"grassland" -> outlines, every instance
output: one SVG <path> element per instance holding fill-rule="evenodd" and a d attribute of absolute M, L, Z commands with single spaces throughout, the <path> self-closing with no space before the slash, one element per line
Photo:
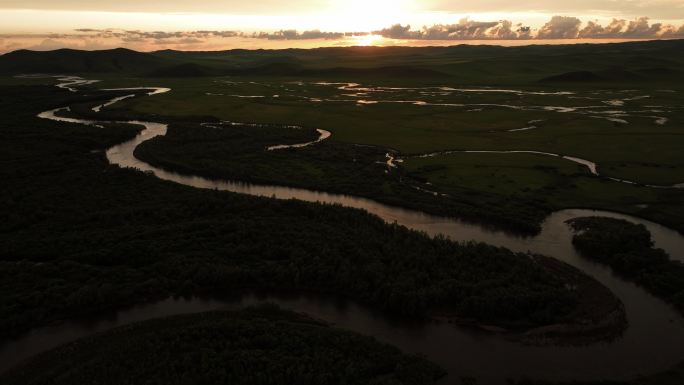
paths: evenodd
<path fill-rule="evenodd" d="M 341 144 L 365 144 L 396 151 L 407 159 L 402 168 L 411 179 L 429 184 L 422 188 L 450 195 L 452 200 L 470 201 L 468 193 L 495 197 L 484 201 L 502 207 L 512 196 L 520 206 L 541 205 L 543 213 L 525 217 L 529 221 L 537 223 L 551 210 L 573 207 L 608 209 L 646 217 L 684 231 L 683 193 L 615 182 L 589 175 L 588 170 L 570 162 L 543 156 L 475 154 L 448 155 L 422 159 L 412 155 L 451 150 L 520 150 L 550 152 L 587 159 L 597 163 L 600 176 L 631 180 L 641 184 L 672 185 L 684 182 L 684 130 L 684 111 L 680 108 L 683 89 L 653 89 L 639 84 L 609 89 L 599 86 L 540 86 L 517 88 L 500 86 L 510 92 L 499 92 L 448 83 L 416 85 L 415 78 L 402 88 L 373 83 L 350 86 L 297 79 L 264 77 L 249 79 L 221 78 L 179 79 L 105 79 L 104 85 L 164 85 L 174 89 L 170 94 L 124 102 L 120 107 L 141 114 L 181 118 L 185 116 L 209 116 L 228 121 L 299 125 L 309 129 L 322 128 L 333 132 L 332 142 Z M 186 162 L 185 166 L 208 176 L 236 177 L 233 172 L 216 173 L 216 167 L 203 173 L 199 164 Z M 398 197 L 390 203 L 408 206 L 415 200 Z M 289 179 L 291 184 L 304 185 L 297 180 L 312 180 L 304 174 Z M 454 210 L 428 210 L 434 213 L 452 215 Z M 447 91 L 441 87 L 465 88 L 469 91 Z M 320 168 L 314 159 L 309 161 L 308 169 Z M 330 185 L 323 182 L 309 187 L 324 189 Z M 361 189 L 342 191 L 369 196 Z M 509 218 L 518 215 L 508 204 Z M 172 153 L 182 153 L 179 148 L 167 148 Z M 199 128 L 198 139 L 205 134 Z M 448 206 L 443 199 L 437 205 Z M 378 104 L 362 104 L 365 100 Z M 275 177 L 271 182 L 283 183 Z"/>
<path fill-rule="evenodd" d="M 433 189 L 456 197 L 470 189 L 500 197 L 499 201 L 510 199 L 520 206 L 525 202 L 555 210 L 572 207 L 597 208 L 627 213 L 652 219 L 672 226 L 681 230 L 681 219 L 684 215 L 682 208 L 682 193 L 675 190 L 664 190 L 619 183 L 591 176 L 584 167 L 558 159 L 526 154 L 452 154 L 429 158 L 416 158 L 408 160 L 404 165 L 410 176 L 431 182 Z"/>
<path fill-rule="evenodd" d="M 681 127 L 684 115 L 680 108 L 681 94 L 652 90 L 644 90 L 623 94 L 618 91 L 605 91 L 582 104 L 566 96 L 547 95 L 542 101 L 539 95 L 530 97 L 489 92 L 455 92 L 450 96 L 425 95 L 421 92 L 441 93 L 430 89 L 422 91 L 398 90 L 388 95 L 387 91 L 352 97 L 345 96 L 358 92 L 353 90 L 339 90 L 332 86 L 322 86 L 309 83 L 299 86 L 282 79 L 262 80 L 263 84 L 222 79 L 184 81 L 158 81 L 163 85 L 172 87 L 175 91 L 157 98 L 142 99 L 130 102 L 130 106 L 139 112 L 180 116 L 197 115 L 214 116 L 220 119 L 245 122 L 296 124 L 308 127 L 328 129 L 334 133 L 334 139 L 341 142 L 367 144 L 393 148 L 407 155 L 446 150 L 537 150 L 571 155 L 597 161 L 606 175 L 626 179 L 630 177 L 644 183 L 682 183 L 677 177 L 684 169 L 683 160 L 678 156 L 684 149 Z M 624 119 L 630 124 L 620 124 L 596 117 L 613 110 L 636 116 Z M 543 107 L 588 107 L 597 113 L 568 113 L 544 111 Z M 631 97 L 650 96 L 644 99 L 626 102 L 626 107 L 618 108 L 606 106 L 603 101 Z M 540 127 L 534 130 L 515 132 L 509 131 L 528 127 L 534 120 L 544 120 Z M 398 101 L 413 101 L 440 104 L 464 104 L 464 106 L 417 105 L 410 103 L 392 103 Z M 659 114 L 669 120 L 660 126 L 655 119 L 643 116 Z M 576 91 L 575 97 L 591 97 L 592 91 Z M 362 100 L 371 100 L 379 104 L 359 105 Z M 631 112 L 651 110 L 668 112 Z M 448 87 L 456 85 L 447 83 L 440 86 Z M 550 89 L 535 89 L 541 93 Z M 327 101 L 319 102 L 310 100 L 323 99 Z M 513 108 L 531 108 L 522 111 Z"/>

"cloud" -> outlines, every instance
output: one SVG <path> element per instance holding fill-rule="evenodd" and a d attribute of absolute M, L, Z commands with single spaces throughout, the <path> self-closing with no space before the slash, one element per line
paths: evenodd
<path fill-rule="evenodd" d="M 639 39 L 674 38 L 684 38 L 684 25 L 678 27 L 671 25 L 665 25 L 661 23 L 650 24 L 650 19 L 647 17 L 640 17 L 630 21 L 619 19 L 613 19 L 611 23 L 604 27 L 593 21 L 589 21 L 584 28 L 579 31 L 578 37 L 587 39 L 604 38 Z"/>
<path fill-rule="evenodd" d="M 527 39 L 531 38 L 531 29 L 529 26 L 525 26 L 519 23 L 515 25 L 515 28 L 513 28 L 513 23 L 507 20 L 503 20 L 496 26 L 492 28 L 489 32 L 491 37 L 497 39 L 508 40 L 523 39 Z"/>
<path fill-rule="evenodd" d="M 206 37 L 204 38 L 211 37 L 218 37 L 225 38 L 241 36 L 244 34 L 242 32 L 234 31 L 196 31 L 195 33 L 196 35 Z"/>
<path fill-rule="evenodd" d="M 176 45 L 189 46 L 197 45 L 205 43 L 204 40 L 188 37 L 184 38 L 178 39 L 159 39 L 152 41 L 152 44 L 162 46 L 172 46 Z M 147 40 L 142 40 L 145 41 Z"/>
<path fill-rule="evenodd" d="M 0 46 L 0 52 L 8 52 L 12 50 L 21 48 L 42 51 L 63 48 L 84 49 L 84 50 L 107 49 L 121 47 L 147 51 L 174 47 L 174 48 L 191 50 L 195 49 L 222 48 L 218 44 L 228 38 L 241 37 L 241 33 L 234 31 L 184 31 L 180 32 L 146 31 L 107 29 L 81 28 L 70 34 L 26 34 L 0 35 L 5 40 Z"/>
<path fill-rule="evenodd" d="M 646 39 L 669 38 L 684 38 L 684 25 L 679 27 L 658 23 L 650 24 L 649 17 L 639 17 L 630 21 L 622 19 L 614 19 L 608 24 L 604 26 L 595 21 L 588 21 L 585 25 L 579 18 L 564 16 L 554 16 L 534 34 L 531 28 L 522 24 L 515 24 L 509 20 L 494 21 L 490 22 L 474 21 L 467 18 L 461 20 L 455 24 L 438 24 L 418 30 L 412 29 L 410 25 L 396 24 L 390 27 L 373 32 L 388 39 L 419 40 L 489 40 L 552 39 Z"/>
<path fill-rule="evenodd" d="M 425 39 L 432 40 L 457 40 L 480 39 L 484 39 L 488 38 L 488 30 L 497 26 L 500 22 L 482 22 L 469 20 L 468 17 L 460 20 L 458 24 L 444 25 L 439 24 L 428 28 L 423 27 L 423 34 Z"/>
<path fill-rule="evenodd" d="M 395 24 L 388 28 L 383 29 L 375 32 L 375 34 L 391 39 L 421 39 L 422 35 L 420 31 L 412 31 L 410 25 L 403 26 L 400 24 Z"/>
<path fill-rule="evenodd" d="M 630 21 L 625 32 L 623 34 L 624 37 L 631 38 L 646 38 L 651 37 L 658 36 L 662 27 L 662 23 L 657 23 L 649 26 L 649 17 L 641 17 L 635 20 Z"/>
<path fill-rule="evenodd" d="M 210 31 L 206 30 L 196 31 L 178 31 L 174 32 L 162 31 L 116 30 L 118 29 L 103 29 L 81 28 L 74 31 L 89 37 L 110 38 L 117 38 L 127 42 L 140 41 L 144 41 L 148 39 L 155 40 L 178 39 L 203 39 L 215 37 L 219 37 L 223 38 L 241 36 L 242 34 L 237 31 Z"/>
<path fill-rule="evenodd" d="M 537 31 L 525 25 L 507 20 L 481 21 L 464 18 L 453 24 L 437 24 L 414 29 L 409 25 L 396 24 L 374 32 L 330 32 L 318 30 L 307 30 L 302 32 L 292 29 L 286 29 L 274 32 L 247 33 L 229 30 L 163 31 L 81 28 L 65 34 L 46 33 L 42 34 L 0 34 L 0 53 L 22 48 L 45 50 L 61 48 L 100 49 L 123 47 L 139 50 L 150 51 L 168 48 L 192 50 L 204 50 L 234 48 L 269 48 L 355 45 L 358 41 L 355 37 L 372 34 L 384 37 L 383 45 L 406 45 L 413 41 L 525 40 L 544 39 L 655 39 L 684 38 L 684 25 L 653 23 L 646 17 L 638 17 L 631 20 L 615 18 L 603 26 L 597 21 L 582 22 L 579 18 L 564 16 L 554 16 Z M 286 46 L 282 41 L 291 41 Z"/>
<path fill-rule="evenodd" d="M 587 24 L 579 33 L 578 38 L 617 38 L 621 36 L 621 34 L 627 23 L 627 21 L 623 19 L 613 19 L 610 24 L 605 27 L 601 26 L 598 22 L 590 21 Z"/>
<path fill-rule="evenodd" d="M 660 35 L 664 38 L 684 38 L 684 25 L 678 28 L 674 26 L 670 25 L 668 25 L 663 27 L 662 35 Z"/>
<path fill-rule="evenodd" d="M 428 27 L 423 27 L 422 30 L 415 31 L 411 29 L 410 25 L 403 26 L 399 23 L 387 28 L 373 33 L 390 39 L 427 40 L 473 40 L 506 39 L 512 40 L 517 39 L 529 39 L 531 28 L 518 24 L 514 27 L 512 22 L 507 20 L 483 22 L 481 21 L 474 21 L 467 18 L 462 18 L 457 24 L 438 24 Z"/>
<path fill-rule="evenodd" d="M 263 32 L 255 33 L 251 36 L 258 39 L 279 40 L 312 40 L 316 39 L 333 40 L 341 39 L 348 35 L 346 33 L 332 32 L 323 32 L 316 30 L 305 31 L 301 33 L 295 30 L 282 30 L 271 33 Z"/>
<path fill-rule="evenodd" d="M 551 20 L 542 27 L 537 34 L 537 39 L 572 39 L 577 37 L 578 35 L 581 24 L 581 20 L 575 17 L 559 16 L 553 16 Z"/>

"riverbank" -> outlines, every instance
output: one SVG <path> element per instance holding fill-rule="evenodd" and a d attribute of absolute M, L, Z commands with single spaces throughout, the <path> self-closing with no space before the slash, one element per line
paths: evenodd
<path fill-rule="evenodd" d="M 552 258 L 540 256 L 532 256 L 534 260 L 544 267 L 547 274 L 555 276 L 564 281 L 566 285 L 574 288 L 578 297 L 582 299 L 565 320 L 552 325 L 540 327 L 534 327 L 528 330 L 516 330 L 520 325 L 496 325 L 479 323 L 475 321 L 462 318 L 445 311 L 435 313 L 435 319 L 467 327 L 474 327 L 485 331 L 499 334 L 514 341 L 533 346 L 579 346 L 595 344 L 600 341 L 610 341 L 620 338 L 628 326 L 628 322 L 623 304 L 611 291 L 594 279 L 585 275 L 580 271 L 566 264 Z"/>
<path fill-rule="evenodd" d="M 59 384 L 92 383 L 116 385 L 129 382 L 133 377 L 137 383 L 158 384 L 215 383 L 250 384 L 266 382 L 270 384 L 305 383 L 320 385 L 334 383 L 423 385 L 435 384 L 445 374 L 443 370 L 423 358 L 404 354 L 396 348 L 378 342 L 374 339 L 338 329 L 304 315 L 283 311 L 272 305 L 231 312 L 213 312 L 163 318 L 125 326 L 66 345 L 38 356 L 0 376 L 0 382 L 7 384 Z"/>
<path fill-rule="evenodd" d="M 567 223 L 577 232 L 573 238 L 573 244 L 587 257 L 607 265 L 628 279 L 633 280 L 655 295 L 670 303 L 684 315 L 684 264 L 680 261 L 672 259 L 664 250 L 656 248 L 650 232 L 645 226 L 618 219 L 594 217 L 575 218 Z"/>

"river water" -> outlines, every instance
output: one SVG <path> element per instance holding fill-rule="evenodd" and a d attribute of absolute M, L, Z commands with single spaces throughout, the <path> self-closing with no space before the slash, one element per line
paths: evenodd
<path fill-rule="evenodd" d="M 440 322 L 416 324 L 399 321 L 352 302 L 322 297 L 298 296 L 290 297 L 247 295 L 232 301 L 198 299 L 171 299 L 123 310 L 87 321 L 69 321 L 53 327 L 35 330 L 24 336 L 0 346 L 0 372 L 33 355 L 87 335 L 137 321 L 170 315 L 239 307 L 264 302 L 271 302 L 333 323 L 342 328 L 368 335 L 401 348 L 404 352 L 423 354 L 446 369 L 450 374 L 443 383 L 457 383 L 461 375 L 481 379 L 481 384 L 504 384 L 506 379 L 526 376 L 539 379 L 568 380 L 628 379 L 668 369 L 684 360 L 684 321 L 670 306 L 633 284 L 614 275 L 609 268 L 580 257 L 571 244 L 572 233 L 565 221 L 574 218 L 593 215 L 620 218 L 645 225 L 652 233 L 657 246 L 668 251 L 673 258 L 684 261 L 684 237 L 675 231 L 649 221 L 610 212 L 587 210 L 565 210 L 553 213 L 543 223 L 541 233 L 534 237 L 521 237 L 480 225 L 385 205 L 365 198 L 278 186 L 257 185 L 233 181 L 212 180 L 197 176 L 182 175 L 156 168 L 135 158 L 134 151 L 139 144 L 166 133 L 167 125 L 155 122 L 130 121 L 146 127 L 137 137 L 107 150 L 107 159 L 120 167 L 135 168 L 163 180 L 203 189 L 212 189 L 256 196 L 336 204 L 368 211 L 389 223 L 395 223 L 432 235 L 444 235 L 456 241 L 479 241 L 521 252 L 529 251 L 551 256 L 575 266 L 610 288 L 625 304 L 629 325 L 624 335 L 616 341 L 581 347 L 532 347 L 509 341 L 499 336 Z M 53 110 L 38 115 L 42 118 L 94 125 L 103 123 L 56 116 Z M 164 89 L 153 89 L 150 94 L 162 93 Z"/>

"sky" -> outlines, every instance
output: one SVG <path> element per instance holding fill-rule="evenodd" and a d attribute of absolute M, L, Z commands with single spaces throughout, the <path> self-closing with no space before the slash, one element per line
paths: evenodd
<path fill-rule="evenodd" d="M 568 1 L 546 0 L 475 0 L 465 1 L 443 0 L 218 0 L 187 1 L 183 0 L 119 0 L 115 1 L 73 0 L 0 0 L 0 53 L 24 48 L 42 50 L 62 48 L 103 49 L 121 46 L 139 50 L 173 49 L 196 50 L 241 48 L 270 48 L 363 45 L 442 45 L 464 43 L 525 44 L 562 40 L 581 42 L 592 41 L 668 38 L 684 38 L 684 0 L 578 0 Z"/>

